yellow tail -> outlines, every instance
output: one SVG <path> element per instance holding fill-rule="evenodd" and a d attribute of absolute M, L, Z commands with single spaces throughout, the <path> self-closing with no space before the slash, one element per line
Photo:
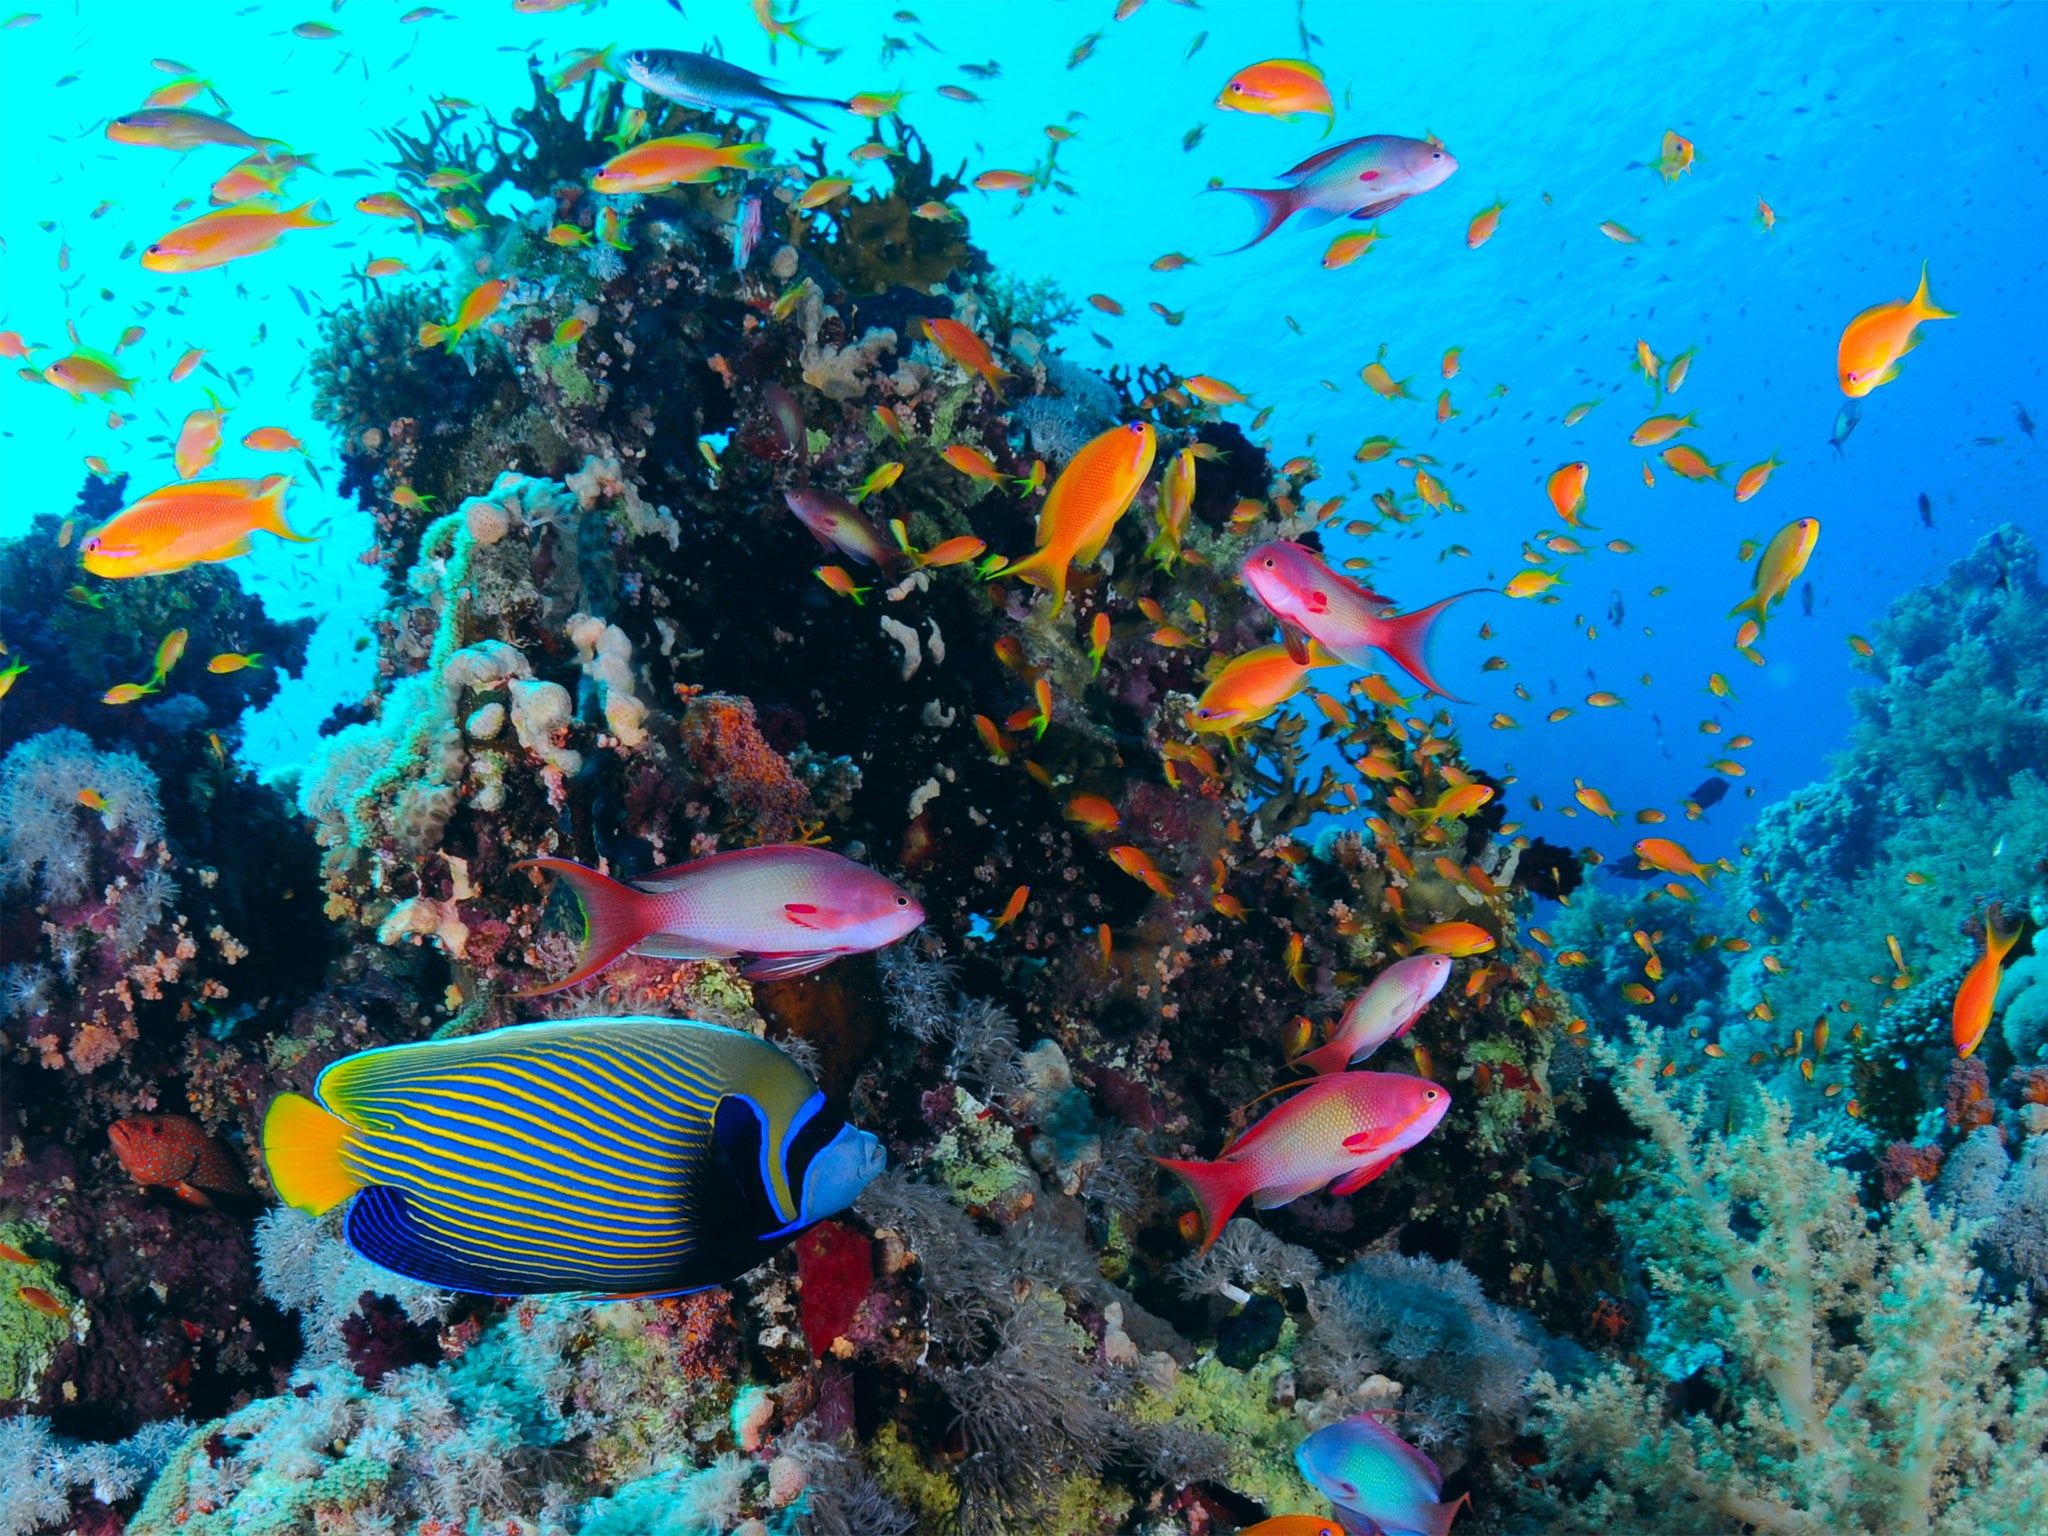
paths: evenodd
<path fill-rule="evenodd" d="M 1017 578 L 1047 591 L 1052 595 L 1051 613 L 1056 615 L 1063 609 L 1070 557 L 1049 544 L 1022 560 L 991 573 L 990 579 Z"/>
<path fill-rule="evenodd" d="M 1923 260 L 1923 268 L 1918 287 L 1910 305 L 1920 320 L 1956 318 L 1955 314 L 1938 308 L 1931 298 L 1927 272 L 1927 263 Z"/>
<path fill-rule="evenodd" d="M 342 1154 L 352 1127 L 311 1100 L 294 1093 L 284 1093 L 274 1099 L 265 1117 L 262 1140 L 265 1164 L 278 1195 L 287 1204 L 314 1216 L 325 1212 L 353 1195 L 363 1185 L 342 1163 Z"/>
<path fill-rule="evenodd" d="M 315 542 L 314 538 L 297 534 L 285 520 L 283 504 L 286 492 L 293 483 L 292 476 L 277 475 L 268 477 L 259 488 L 256 519 L 254 525 L 292 542 Z"/>

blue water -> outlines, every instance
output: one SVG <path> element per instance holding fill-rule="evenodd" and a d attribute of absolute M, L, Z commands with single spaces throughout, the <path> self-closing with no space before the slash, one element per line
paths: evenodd
<path fill-rule="evenodd" d="M 385 179 L 328 179 L 383 159 L 374 136 L 448 93 L 506 109 L 527 102 L 526 55 L 552 66 L 571 47 L 710 46 L 803 92 L 909 89 L 904 111 L 947 166 L 1027 168 L 1044 153 L 1049 122 L 1074 129 L 1059 164 L 1075 195 L 961 194 L 975 237 L 1000 267 L 1122 303 L 1121 319 L 1091 310 L 1055 339 L 1089 365 L 1160 363 L 1224 377 L 1254 398 L 1277 458 L 1312 453 L 1323 469 L 1310 495 L 1348 494 L 1347 519 L 1408 472 L 1351 462 L 1359 440 L 1383 432 L 1432 457 L 1465 511 L 1334 552 L 1375 558 L 1375 585 L 1409 604 L 1510 578 L 1536 530 L 1557 527 L 1542 486 L 1557 464 L 1590 461 L 1589 521 L 1636 552 L 1574 561 L 1556 604 L 1478 598 L 1455 612 L 1440 659 L 1474 763 L 1519 775 L 1514 814 L 1553 839 L 1619 853 L 1632 833 L 1554 814 L 1581 775 L 1622 811 L 1678 808 L 1732 733 L 1754 736 L 1741 786 L 1768 801 L 1816 776 L 1851 724 L 1849 636 L 2001 521 L 2042 525 L 2048 455 L 2019 432 L 2014 403 L 2045 417 L 2042 133 L 2048 9 L 2040 6 L 1580 6 L 1148 5 L 1116 24 L 1108 2 L 943 6 L 821 5 L 805 31 L 837 59 L 770 46 L 743 3 L 619 4 L 526 16 L 495 0 L 401 27 L 402 3 L 335 6 L 76 3 L 0 34 L 1 325 L 63 350 L 65 322 L 102 349 L 134 322 L 147 332 L 121 359 L 144 378 L 123 429 L 54 390 L 5 379 L 0 535 L 72 502 L 89 453 L 131 473 L 134 493 L 171 478 L 168 437 L 211 387 L 230 405 L 229 443 L 256 426 L 285 425 L 312 446 L 329 494 L 301 483 L 293 517 L 326 533 L 317 546 L 262 549 L 238 567 L 280 612 L 324 617 L 311 670 L 251 726 L 246 755 L 264 767 L 296 761 L 327 710 L 368 690 L 370 661 L 351 647 L 379 600 L 367 518 L 331 493 L 339 475 L 302 374 L 318 310 L 358 291 L 348 275 L 373 254 L 446 265 L 446 247 L 351 208 Z M 1302 26 L 1340 104 L 1336 135 L 1437 133 L 1462 164 L 1448 185 L 1387 215 L 1378 247 L 1346 270 L 1318 265 L 1331 233 L 1288 229 L 1251 252 L 1216 255 L 1250 235 L 1250 213 L 1206 184 L 1264 185 L 1323 143 L 1318 119 L 1285 123 L 1218 112 L 1210 102 L 1234 68 L 1302 51 Z M 167 80 L 156 58 L 185 62 L 214 82 L 239 123 L 318 158 L 292 190 L 326 198 L 339 222 L 225 269 L 165 281 L 121 253 L 153 240 L 237 155 L 111 145 L 103 124 Z M 1655 402 L 1627 365 L 1639 335 L 1663 356 L 1700 349 L 1674 409 L 1697 411 L 1699 447 L 1734 473 L 1776 451 L 1786 465 L 1752 503 L 1664 472 L 1647 488 L 1627 435 Z M 1872 395 L 1841 459 L 1833 452 L 1835 338 L 1857 310 L 1910 293 L 1923 260 L 1952 323 L 1930 325 L 1900 379 Z M 1726 612 L 1750 587 L 1736 547 L 1802 515 L 1822 520 L 1808 618 L 1796 592 L 1770 628 L 1761 671 L 1738 656 Z M 1695 141 L 1698 165 L 1672 186 L 1642 167 L 1669 128 Z M 1731 852 L 1744 824 L 1739 793 L 1687 838 L 1697 852 Z M 1357 377 L 1382 345 L 1421 400 L 1383 403 Z M 1453 420 L 1433 424 L 1441 354 L 1463 347 Z M 1466 223 L 1498 197 L 1509 205 L 1492 241 L 1467 251 Z M 164 380 L 189 345 L 226 375 Z M 268 473 L 279 462 L 230 446 L 219 473 Z M 810 131 L 778 119 L 776 148 L 802 148 Z M 1568 431 L 1563 412 L 1596 395 L 1608 402 Z M 1176 249 L 1198 264 L 1158 275 L 1147 264 Z M 308 19 L 342 30 L 327 42 L 292 35 Z M 1606 219 L 1642 236 L 1627 248 L 1598 233 Z M 1712 671 L 1728 676 L 1739 703 L 1703 691 Z M 841 154 L 866 134 L 851 118 L 831 142 Z M 924 42 L 879 63 L 886 34 Z M 945 82 L 971 87 L 982 105 L 941 99 Z M 1625 708 L 1585 708 L 1593 689 L 1621 694 Z M 1760 195 L 1779 215 L 1768 235 L 1752 221 Z M 1170 329 L 1146 307 L 1154 299 L 1187 317 Z M 971 80 L 957 66 L 992 61 L 1001 77 Z M 1092 56 L 1069 68 L 1075 45 L 1099 30 Z"/>

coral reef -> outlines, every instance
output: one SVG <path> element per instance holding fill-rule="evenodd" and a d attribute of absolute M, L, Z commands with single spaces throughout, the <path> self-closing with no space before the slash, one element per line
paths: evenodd
<path fill-rule="evenodd" d="M 1604 1053 L 1624 1103 L 1649 1135 L 1640 1185 L 1617 1214 L 1650 1273 L 1654 1312 L 1641 1364 L 1616 1363 L 1578 1387 L 1537 1376 L 1538 1427 L 1552 1448 L 1543 1486 L 1547 1530 L 1772 1531 L 2031 1530 L 2048 1504 L 2048 1373 L 2039 1365 L 2029 1308 L 1980 1298 L 1968 1232 L 1930 1207 L 1916 1182 L 1877 1224 L 1859 1201 L 1853 1177 L 1829 1163 L 1817 1137 L 1792 1133 L 1789 1107 L 1766 1095 L 1730 1134 L 1704 1124 L 1698 1109 L 1660 1088 L 1661 1053 L 1641 1029 L 1629 1046 Z"/>

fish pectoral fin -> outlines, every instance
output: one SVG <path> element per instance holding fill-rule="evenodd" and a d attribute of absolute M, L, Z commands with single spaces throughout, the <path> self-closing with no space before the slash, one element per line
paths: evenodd
<path fill-rule="evenodd" d="M 1354 220 L 1364 221 L 1379 217 L 1408 199 L 1406 193 L 1359 208 L 1349 216 Z"/>
<path fill-rule="evenodd" d="M 733 952 L 704 944 L 684 936 L 669 934 L 651 934 L 630 946 L 629 953 L 662 959 L 687 960 L 718 959 L 731 958 Z"/>
<path fill-rule="evenodd" d="M 837 951 L 819 952 L 763 954 L 756 957 L 744 966 L 741 975 L 749 981 L 785 979 L 805 974 L 829 964 L 839 956 Z"/>
<path fill-rule="evenodd" d="M 1289 657 L 1298 666 L 1306 667 L 1310 661 L 1309 640 L 1305 633 L 1292 623 L 1282 623 L 1281 632 Z"/>
<path fill-rule="evenodd" d="M 1372 1158 L 1331 1186 L 1329 1192 L 1334 1196 L 1347 1196 L 1356 1192 L 1379 1177 L 1397 1160 L 1398 1153 L 1389 1152 Z"/>
<path fill-rule="evenodd" d="M 1320 208 L 1309 208 L 1301 214 L 1297 222 L 1297 228 L 1305 230 L 1319 228 L 1337 220 L 1341 216 L 1331 210 Z"/>
<path fill-rule="evenodd" d="M 212 1202 L 206 1194 L 187 1182 L 179 1181 L 171 1186 L 172 1191 L 181 1201 L 199 1208 L 206 1209 L 211 1208 Z"/>
<path fill-rule="evenodd" d="M 252 551 L 253 544 L 251 535 L 245 533 L 225 544 L 198 557 L 203 562 L 215 562 L 233 558 L 248 554 Z"/>

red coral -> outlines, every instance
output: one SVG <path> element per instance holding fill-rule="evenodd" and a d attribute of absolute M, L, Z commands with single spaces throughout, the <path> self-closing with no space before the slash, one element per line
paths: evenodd
<path fill-rule="evenodd" d="M 2016 1091 L 2021 1103 L 2048 1104 L 2048 1066 L 2014 1070 L 2007 1084 Z"/>
<path fill-rule="evenodd" d="M 681 725 L 681 744 L 697 773 L 711 782 L 713 789 L 737 817 L 751 823 L 754 841 L 767 843 L 791 841 L 814 814 L 809 792 L 785 759 L 770 746 L 757 726 L 754 705 L 748 699 L 720 694 L 702 694 L 690 701 Z"/>
<path fill-rule="evenodd" d="M 1948 1127 L 1967 1133 L 1992 1121 L 1995 1109 L 1990 1096 L 1988 1072 L 1982 1060 L 1972 1057 L 1957 1060 L 1951 1067 L 1945 1090 L 1945 1116 Z"/>
<path fill-rule="evenodd" d="M 667 1341 L 670 1355 L 684 1377 L 695 1380 L 722 1381 L 731 1377 L 738 1364 L 738 1331 L 732 1316 L 729 1293 L 720 1288 L 657 1301 L 651 1331 Z"/>
<path fill-rule="evenodd" d="M 848 1331 L 874 1283 L 872 1244 L 866 1236 L 837 1222 L 826 1221 L 801 1234 L 795 1244 L 802 1325 L 816 1359 L 821 1361 L 834 1342 Z"/>
<path fill-rule="evenodd" d="M 1895 1200 L 1912 1182 L 1931 1183 L 1938 1175 L 1945 1159 L 1944 1151 L 1938 1146 L 1924 1146 L 1905 1141 L 1895 1141 L 1886 1150 L 1880 1163 L 1880 1174 L 1886 1199 Z"/>

